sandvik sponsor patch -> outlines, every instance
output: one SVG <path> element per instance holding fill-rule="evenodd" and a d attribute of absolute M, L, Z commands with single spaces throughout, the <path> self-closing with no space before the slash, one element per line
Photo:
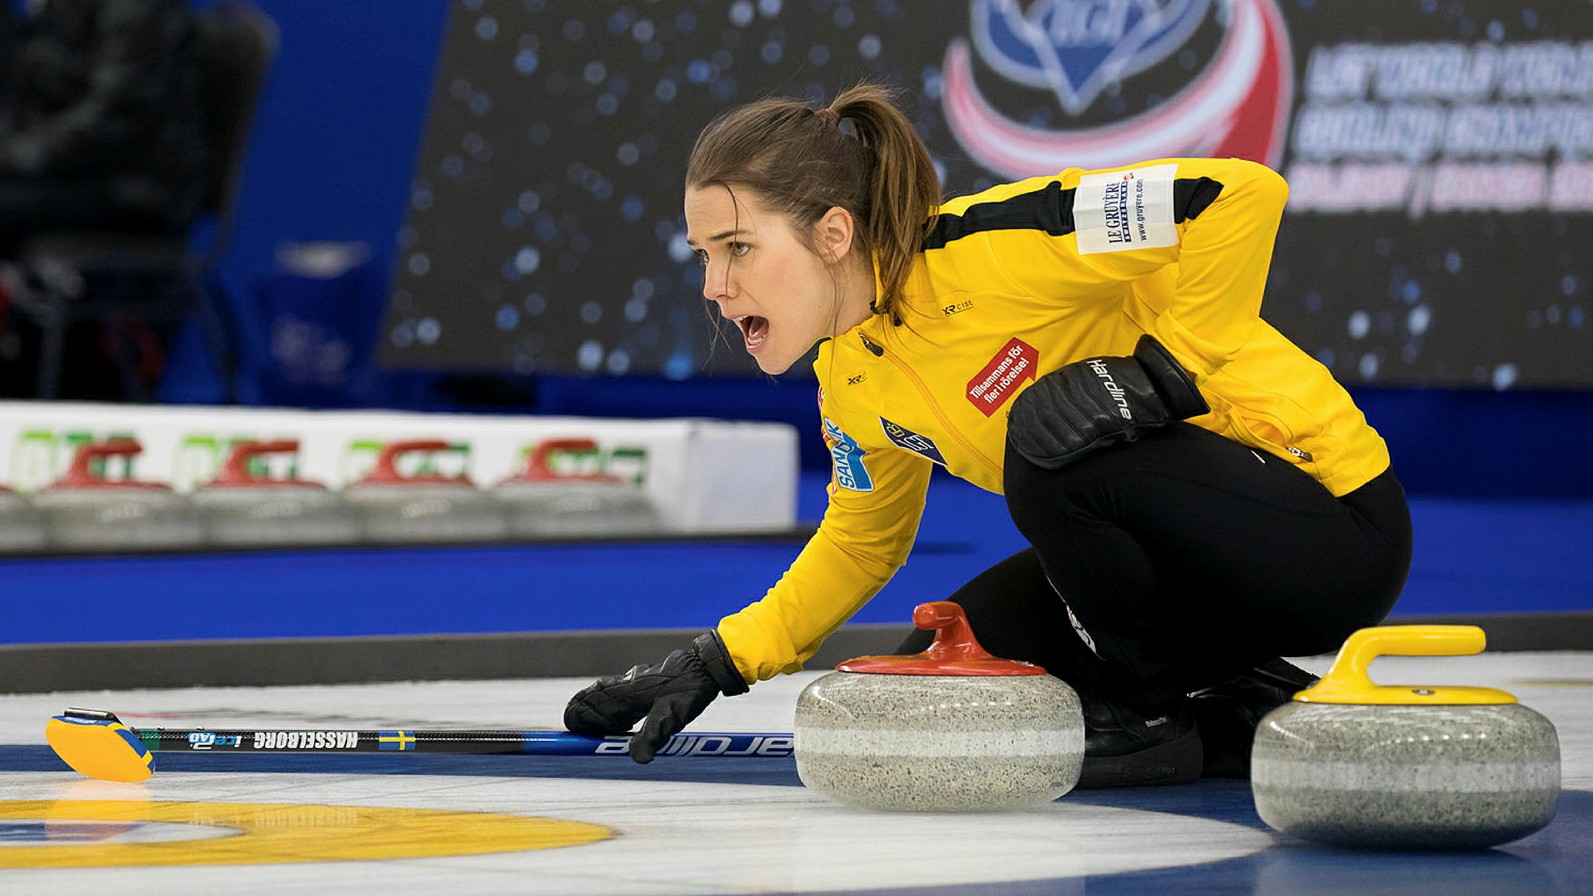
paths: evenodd
<path fill-rule="evenodd" d="M 1075 192 L 1074 209 L 1077 245 L 1080 255 L 1178 245 L 1179 240 L 1173 210 L 1173 185 L 1177 169 L 1177 164 L 1163 164 L 1123 171 L 1082 176 Z"/>
<path fill-rule="evenodd" d="M 865 450 L 851 437 L 826 416 L 823 420 L 826 440 L 831 452 L 834 467 L 836 484 L 840 487 L 859 492 L 869 492 L 873 490 L 872 480 L 864 462 Z"/>
<path fill-rule="evenodd" d="M 880 421 L 884 434 L 893 444 L 945 466 L 946 461 L 934 442 L 927 437 L 880 417 Z"/>
<path fill-rule="evenodd" d="M 968 381 L 966 394 L 970 402 L 986 416 L 992 416 L 1011 396 L 1019 384 L 1025 380 L 1034 380 L 1040 356 L 1037 349 L 1017 338 L 1012 338 L 988 364 Z"/>

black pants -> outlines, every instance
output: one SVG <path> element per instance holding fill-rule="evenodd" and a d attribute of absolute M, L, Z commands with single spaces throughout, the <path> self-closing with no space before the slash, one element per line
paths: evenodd
<path fill-rule="evenodd" d="M 1352 631 L 1382 621 L 1402 590 L 1409 566 L 1412 540 L 1406 497 L 1391 470 L 1339 499 L 1294 465 L 1181 422 L 1054 471 L 1036 467 L 1008 447 L 1004 488 L 1011 517 L 1032 547 L 985 571 L 948 598 L 964 605 L 979 641 L 994 654 L 1038 663 L 1076 687 L 1106 699 L 1151 706 L 1230 678 L 1269 658 L 1333 652 Z M 927 647 L 928 633 L 915 633 L 901 648 L 907 653 Z"/>

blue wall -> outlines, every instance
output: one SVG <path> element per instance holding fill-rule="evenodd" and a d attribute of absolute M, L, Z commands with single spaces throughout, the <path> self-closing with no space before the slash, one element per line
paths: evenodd
<path fill-rule="evenodd" d="M 403 221 L 412 168 L 420 147 L 431 84 L 448 12 L 448 0 L 254 0 L 281 28 L 281 53 L 262 102 L 244 184 L 235 242 L 221 276 L 244 313 L 258 284 L 272 269 L 276 247 L 283 242 L 318 240 L 365 242 L 384 283 Z M 1390 440 L 1401 477 L 1413 493 L 1483 496 L 1593 497 L 1586 445 L 1593 444 L 1593 392 L 1500 393 L 1454 390 L 1363 389 L 1357 393 L 1369 417 Z M 605 416 L 718 416 L 793 422 L 803 432 L 804 465 L 817 469 L 828 461 L 819 438 L 813 387 L 806 381 L 726 380 L 679 383 L 652 379 L 594 380 L 550 376 L 483 391 L 480 381 L 456 390 L 425 376 L 385 376 L 384 388 L 367 391 L 372 403 L 422 408 L 491 401 L 508 410 Z M 179 364 L 179 379 L 165 391 L 176 400 L 213 401 L 219 393 L 203 371 Z M 367 302 L 373 319 L 382 296 Z"/>
<path fill-rule="evenodd" d="M 381 270 L 389 270 L 397 232 L 402 225 L 410 179 L 421 138 L 433 72 L 447 17 L 447 0 L 253 0 L 278 25 L 281 35 L 278 59 L 262 99 L 244 183 L 235 243 L 222 269 L 229 286 L 244 294 L 253 279 L 272 267 L 276 246 L 284 241 L 357 240 L 369 245 Z M 195 0 L 195 9 L 209 6 L 208 0 Z"/>

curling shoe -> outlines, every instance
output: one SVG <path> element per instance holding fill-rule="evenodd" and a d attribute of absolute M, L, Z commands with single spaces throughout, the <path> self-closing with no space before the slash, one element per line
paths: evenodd
<path fill-rule="evenodd" d="M 1319 678 L 1279 658 L 1266 662 L 1225 682 L 1193 693 L 1191 699 L 1203 748 L 1203 776 L 1217 778 L 1249 778 L 1251 753 L 1256 730 L 1262 719 L 1273 710 L 1290 702 L 1293 695 L 1314 685 Z"/>
<path fill-rule="evenodd" d="M 1135 709 L 1125 704 L 1086 699 L 1084 703 L 1086 738 L 1083 765 L 1078 787 L 1082 789 L 1191 783 L 1201 776 L 1203 762 L 1201 741 L 1193 708 L 1187 700 L 1146 710 Z"/>

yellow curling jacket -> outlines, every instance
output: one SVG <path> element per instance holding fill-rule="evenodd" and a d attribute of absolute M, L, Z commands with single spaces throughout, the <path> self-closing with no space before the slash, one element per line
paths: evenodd
<path fill-rule="evenodd" d="M 1241 160 L 1175 159 L 1103 171 L 1076 170 L 1008 184 L 945 202 L 906 285 L 899 319 L 878 315 L 821 345 L 816 361 L 823 427 L 835 463 L 828 508 L 815 535 L 767 596 L 719 622 L 718 630 L 747 681 L 794 671 L 904 564 L 916 535 L 933 464 L 989 491 L 1000 493 L 1007 417 L 1013 398 L 1043 374 L 1089 356 L 1130 354 L 1141 334 L 1152 333 L 1192 372 L 1212 411 L 1190 422 L 1296 464 L 1340 496 L 1384 472 L 1390 462 L 1386 445 L 1328 370 L 1259 318 L 1263 289 L 1288 187 L 1278 173 Z"/>

